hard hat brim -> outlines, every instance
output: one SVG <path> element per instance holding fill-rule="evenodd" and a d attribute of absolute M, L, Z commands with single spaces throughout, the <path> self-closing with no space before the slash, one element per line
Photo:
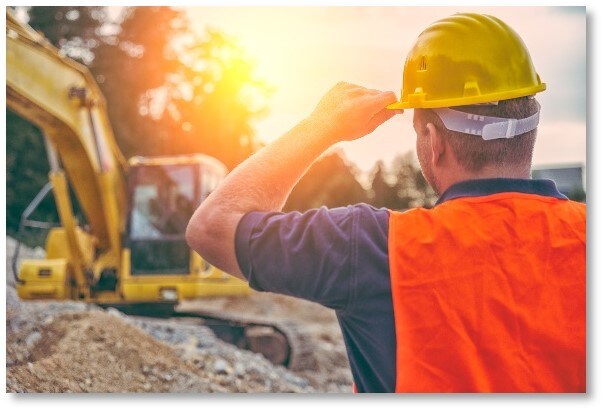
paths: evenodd
<path fill-rule="evenodd" d="M 504 92 L 448 99 L 438 100 L 430 100 L 425 99 L 425 95 L 419 96 L 412 94 L 408 95 L 406 100 L 399 101 L 391 104 L 386 107 L 388 109 L 395 109 L 426 108 L 438 108 L 471 105 L 498 101 L 533 95 L 546 89 L 546 83 L 540 83 L 540 84 L 521 89 Z"/>

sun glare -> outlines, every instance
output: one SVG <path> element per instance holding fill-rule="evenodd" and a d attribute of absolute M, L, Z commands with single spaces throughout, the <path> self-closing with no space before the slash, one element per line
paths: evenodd
<path fill-rule="evenodd" d="M 273 141 L 312 111 L 323 94 L 338 81 L 346 81 L 381 90 L 393 90 L 398 96 L 401 85 L 401 72 L 407 52 L 422 29 L 432 22 L 449 14 L 469 11 L 497 15 L 515 28 L 531 50 L 535 66 L 550 88 L 541 97 L 542 113 L 541 125 L 553 133 L 547 140 L 561 143 L 556 147 L 571 147 L 566 141 L 577 143 L 572 151 L 553 149 L 543 153 L 540 145 L 535 157 L 549 163 L 550 158 L 585 163 L 585 135 L 567 136 L 547 125 L 555 121 L 566 123 L 565 130 L 585 130 L 586 111 L 580 103 L 585 101 L 585 45 L 586 20 L 583 14 L 564 13 L 560 8 L 470 7 L 189 7 L 186 12 L 200 34 L 208 25 L 236 37 L 246 53 L 256 64 L 256 75 L 274 88 L 269 104 L 269 115 L 256 123 L 258 138 L 265 142 Z M 404 116 L 398 116 L 366 138 L 344 145 L 347 156 L 364 170 L 369 170 L 377 160 L 382 159 L 388 164 L 396 154 L 416 150 L 410 122 L 411 111 Z M 560 104 L 571 96 L 576 103 L 572 112 Z M 546 40 L 542 32 L 551 33 Z"/>

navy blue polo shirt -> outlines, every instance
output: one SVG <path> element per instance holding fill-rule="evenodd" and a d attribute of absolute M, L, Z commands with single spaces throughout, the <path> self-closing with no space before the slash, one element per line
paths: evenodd
<path fill-rule="evenodd" d="M 237 227 L 235 242 L 236 256 L 241 270 L 253 289 L 284 294 L 319 303 L 335 310 L 342 331 L 353 376 L 359 392 L 391 392 L 395 390 L 396 368 L 396 341 L 388 256 L 388 237 L 389 211 L 364 204 L 330 209 L 324 207 L 303 212 L 250 212 L 243 216 Z M 456 198 L 484 196 L 504 192 L 517 192 L 568 199 L 558 191 L 554 182 L 550 180 L 503 179 L 483 179 L 462 182 L 449 187 L 438 200 L 437 205 Z"/>

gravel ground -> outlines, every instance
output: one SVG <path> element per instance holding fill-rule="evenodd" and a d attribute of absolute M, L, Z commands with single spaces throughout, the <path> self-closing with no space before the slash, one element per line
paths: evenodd
<path fill-rule="evenodd" d="M 317 367 L 313 370 L 292 371 L 272 364 L 260 355 L 237 348 L 216 338 L 212 331 L 205 327 L 172 320 L 143 318 L 124 315 L 114 309 L 103 310 L 96 306 L 80 302 L 22 301 L 17 297 L 9 261 L 15 249 L 15 241 L 7 237 L 7 392 L 292 392 L 301 393 L 324 392 L 350 392 L 352 381 L 341 336 L 333 312 L 318 305 L 277 295 L 255 293 L 245 298 L 226 298 L 187 302 L 187 308 L 222 310 L 236 312 L 245 308 L 247 312 L 270 319 L 289 319 L 300 323 L 301 329 L 312 338 Z M 44 257 L 44 250 L 22 248 L 21 257 Z"/>
<path fill-rule="evenodd" d="M 253 293 L 246 297 L 232 297 L 216 298 L 184 302 L 179 308 L 183 310 L 206 310 L 231 314 L 244 313 L 250 316 L 269 321 L 292 321 L 296 323 L 298 329 L 311 340 L 313 346 L 314 368 L 296 371 L 297 374 L 307 379 L 318 391 L 334 393 L 350 393 L 353 381 L 341 332 L 334 311 L 326 308 L 318 304 L 286 296 L 268 293 Z"/>

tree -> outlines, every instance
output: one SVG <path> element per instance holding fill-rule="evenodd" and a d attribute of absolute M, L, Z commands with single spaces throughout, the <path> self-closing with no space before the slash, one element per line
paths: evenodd
<path fill-rule="evenodd" d="M 372 194 L 371 198 L 373 206 L 379 207 L 384 206 L 388 198 L 391 187 L 386 181 L 385 170 L 384 163 L 381 161 L 377 161 L 374 168 L 374 173 L 371 186 L 372 188 Z"/>
<path fill-rule="evenodd" d="M 184 12 L 173 7 L 125 7 L 117 25 L 109 21 L 105 7 L 65 7 L 33 7 L 29 9 L 30 25 L 43 33 L 65 54 L 89 65 L 108 103 L 108 112 L 118 143 L 127 157 L 134 155 L 159 155 L 201 152 L 217 157 L 232 168 L 260 147 L 255 138 L 252 123 L 266 112 L 266 98 L 272 89 L 254 75 L 254 64 L 235 39 L 215 29 L 207 29 L 205 36 L 200 37 L 194 34 Z"/>
<path fill-rule="evenodd" d="M 398 196 L 398 182 L 392 184 L 387 181 L 394 180 L 394 176 L 386 170 L 384 163 L 380 160 L 375 164 L 372 181 L 372 205 L 376 207 L 385 207 L 391 209 L 396 209 L 400 208 L 400 200 Z"/>
<path fill-rule="evenodd" d="M 294 188 L 283 210 L 290 211 L 295 210 L 302 211 L 323 206 L 332 207 L 345 206 L 369 201 L 367 193 L 356 178 L 357 170 L 345 160 L 344 155 L 340 152 L 334 151 L 322 157 L 315 162 Z"/>
<path fill-rule="evenodd" d="M 169 155 L 199 152 L 216 157 L 232 168 L 253 153 L 259 146 L 255 138 L 252 123 L 266 112 L 266 97 L 270 90 L 264 82 L 254 76 L 254 65 L 234 38 L 214 29 L 207 29 L 205 36 L 199 37 L 192 32 L 183 11 L 167 7 L 134 7 L 127 9 L 119 32 L 113 40 L 104 42 L 95 51 L 96 57 L 91 68 L 95 73 L 108 100 L 112 102 L 109 111 L 118 139 L 127 155 Z M 124 95 L 136 98 L 125 99 Z"/>
<path fill-rule="evenodd" d="M 43 33 L 47 39 L 67 56 L 84 64 L 89 64 L 94 58 L 93 49 L 100 45 L 101 29 L 107 18 L 105 7 L 71 6 L 39 6 L 28 8 L 29 24 L 35 29 Z"/>
<path fill-rule="evenodd" d="M 117 141 L 127 157 L 135 155 L 162 155 L 172 139 L 177 139 L 172 128 L 163 117 L 163 105 L 158 103 L 170 75 L 178 70 L 179 64 L 176 56 L 171 49 L 172 40 L 185 32 L 185 20 L 182 12 L 169 7 L 130 7 L 123 11 L 117 34 L 106 37 L 94 51 L 95 57 L 90 67 L 107 101 L 108 113 Z M 155 113 L 160 110 L 160 114 Z"/>
<path fill-rule="evenodd" d="M 436 195 L 424 178 L 414 155 L 413 152 L 408 152 L 402 155 L 399 155 L 394 159 L 390 170 L 386 171 L 382 163 L 377 163 L 372 186 L 375 193 L 380 193 L 379 197 L 374 199 L 374 205 L 378 207 L 385 207 L 395 210 L 403 210 L 415 207 L 431 207 L 434 203 L 436 199 Z M 389 176 L 396 181 L 392 186 L 387 183 Z"/>
<path fill-rule="evenodd" d="M 437 197 L 432 189 L 423 176 L 414 154 L 412 151 L 398 156 L 394 159 L 392 169 L 397 181 L 396 188 L 397 186 L 398 209 L 407 209 L 415 207 L 429 207 L 433 205 Z"/>

